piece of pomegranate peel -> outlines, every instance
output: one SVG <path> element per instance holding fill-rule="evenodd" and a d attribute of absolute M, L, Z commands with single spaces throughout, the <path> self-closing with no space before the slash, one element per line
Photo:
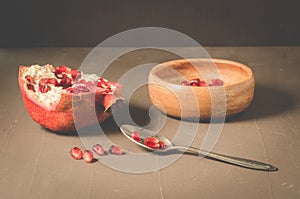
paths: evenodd
<path fill-rule="evenodd" d="M 38 65 L 34 65 L 30 66 L 20 66 L 19 71 L 19 85 L 25 106 L 33 120 L 42 126 L 53 131 L 60 132 L 64 132 L 75 131 L 74 115 L 76 115 L 76 128 L 83 128 L 92 125 L 96 122 L 101 122 L 112 115 L 112 106 L 114 107 L 122 102 L 123 98 L 121 96 L 121 85 L 114 82 L 111 82 L 94 74 L 85 74 L 77 70 L 64 66 L 60 66 L 55 68 L 51 65 L 40 66 Z"/>

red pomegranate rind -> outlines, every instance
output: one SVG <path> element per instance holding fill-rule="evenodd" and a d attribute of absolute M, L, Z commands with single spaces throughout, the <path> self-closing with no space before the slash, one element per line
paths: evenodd
<path fill-rule="evenodd" d="M 110 107 L 118 101 L 122 101 L 123 99 L 120 94 L 120 88 L 117 88 L 116 91 L 110 94 L 86 92 L 87 93 L 80 93 L 76 95 L 68 92 L 63 92 L 58 102 L 54 105 L 50 107 L 45 105 L 41 103 L 32 96 L 28 90 L 28 85 L 25 81 L 24 75 L 29 66 L 20 66 L 19 71 L 19 85 L 22 95 L 24 104 L 33 120 L 42 126 L 53 131 L 60 132 L 68 132 L 76 130 L 74 120 L 73 114 L 77 114 L 81 118 L 76 118 L 77 120 L 76 126 L 81 128 L 89 126 L 95 123 L 95 118 L 94 114 L 90 114 L 96 111 L 96 115 L 98 122 L 102 122 L 111 115 Z M 95 97 L 99 99 L 95 102 L 95 101 Z"/>

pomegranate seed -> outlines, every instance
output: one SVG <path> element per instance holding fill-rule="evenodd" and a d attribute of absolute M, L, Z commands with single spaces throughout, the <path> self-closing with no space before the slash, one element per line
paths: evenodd
<path fill-rule="evenodd" d="M 131 136 L 135 141 L 139 142 L 141 140 L 140 135 L 140 133 L 136 131 L 135 131 L 133 132 L 132 132 Z"/>
<path fill-rule="evenodd" d="M 212 85 L 215 86 L 222 86 L 223 85 L 223 81 L 219 79 L 213 79 L 212 81 Z"/>
<path fill-rule="evenodd" d="M 70 151 L 71 156 L 75 159 L 77 160 L 82 159 L 83 155 L 82 150 L 77 147 L 73 147 Z"/>
<path fill-rule="evenodd" d="M 199 86 L 206 87 L 207 85 L 205 81 L 200 81 Z"/>
<path fill-rule="evenodd" d="M 189 86 L 191 84 L 187 81 L 185 80 L 181 82 L 181 85 L 184 86 Z"/>
<path fill-rule="evenodd" d="M 81 84 L 86 84 L 86 80 L 82 79 L 78 82 Z"/>
<path fill-rule="evenodd" d="M 153 137 L 148 137 L 144 140 L 144 144 L 149 147 L 151 148 L 158 149 L 160 145 L 159 144 L 159 140 L 157 138 Z"/>
<path fill-rule="evenodd" d="M 201 82 L 199 78 L 194 78 L 196 79 L 192 79 L 190 82 L 190 85 L 193 86 L 199 86 L 200 82 Z"/>
<path fill-rule="evenodd" d="M 122 155 L 123 153 L 121 148 L 117 146 L 113 145 L 109 148 L 111 149 L 108 151 L 112 154 L 118 155 Z"/>
<path fill-rule="evenodd" d="M 72 81 L 66 74 L 62 74 L 62 78 L 60 82 L 60 86 L 64 87 L 62 88 L 67 88 L 72 86 Z"/>
<path fill-rule="evenodd" d="M 29 84 L 30 83 L 33 84 L 34 83 L 33 78 L 32 76 L 28 75 L 26 75 L 25 78 Z"/>
<path fill-rule="evenodd" d="M 100 144 L 97 144 L 93 145 L 92 149 L 96 154 L 100 156 L 104 154 L 104 149 Z"/>
<path fill-rule="evenodd" d="M 85 150 L 83 154 L 83 158 L 85 162 L 90 163 L 94 161 L 93 152 L 89 150 Z"/>
<path fill-rule="evenodd" d="M 159 141 L 158 143 L 159 145 L 159 149 L 164 149 L 165 147 L 165 143 L 163 141 Z"/>
<path fill-rule="evenodd" d="M 100 77 L 97 81 L 97 87 L 106 88 L 108 87 L 108 83 L 106 79 L 105 81 L 105 79 Z"/>
<path fill-rule="evenodd" d="M 33 91 L 34 93 L 35 91 L 35 89 L 33 85 L 31 84 L 27 84 L 27 87 L 28 89 Z"/>
<path fill-rule="evenodd" d="M 47 84 L 43 85 L 39 84 L 39 90 L 41 93 L 45 93 L 49 91 L 50 89 L 51 91 L 51 87 L 48 85 Z"/>
<path fill-rule="evenodd" d="M 80 71 L 73 69 L 71 69 L 70 73 L 73 80 L 77 79 L 75 78 L 79 79 L 81 75 Z"/>
<path fill-rule="evenodd" d="M 55 74 L 59 74 L 66 73 L 67 72 L 69 68 L 66 66 L 57 66 L 55 69 Z"/>
<path fill-rule="evenodd" d="M 48 78 L 47 83 L 50 84 L 57 86 L 59 85 L 57 79 L 53 78 Z"/>

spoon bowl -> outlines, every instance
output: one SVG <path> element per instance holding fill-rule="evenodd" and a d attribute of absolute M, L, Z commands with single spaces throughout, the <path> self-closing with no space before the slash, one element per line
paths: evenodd
<path fill-rule="evenodd" d="M 174 145 L 170 140 L 163 136 L 155 133 L 153 131 L 138 127 L 131 125 L 125 124 L 120 126 L 121 131 L 128 139 L 142 147 L 152 151 L 157 151 L 164 152 L 172 150 L 178 150 L 184 153 L 189 153 L 203 157 L 231 164 L 242 167 L 256 170 L 269 171 L 276 171 L 279 169 L 272 165 L 257 161 L 253 160 L 236 157 L 225 155 L 207 151 L 197 148 L 189 146 L 184 146 Z M 161 142 L 163 142 L 165 146 L 161 148 L 155 148 L 148 146 L 144 143 L 144 138 L 152 137 L 156 138 Z M 140 135 L 140 141 L 135 140 L 132 135 L 133 132 L 138 132 Z"/>

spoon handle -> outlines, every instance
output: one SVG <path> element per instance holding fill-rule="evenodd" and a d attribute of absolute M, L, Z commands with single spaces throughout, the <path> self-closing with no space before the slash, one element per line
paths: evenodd
<path fill-rule="evenodd" d="M 200 156 L 216 160 L 231 164 L 247 168 L 259 170 L 268 171 L 275 171 L 279 169 L 273 166 L 272 165 L 257 161 L 243 158 L 236 157 L 225 155 L 220 154 L 212 152 L 205 151 L 198 148 L 193 147 L 181 146 L 175 146 L 175 148 L 180 148 L 186 150 L 186 152 L 188 152 L 199 155 Z"/>

